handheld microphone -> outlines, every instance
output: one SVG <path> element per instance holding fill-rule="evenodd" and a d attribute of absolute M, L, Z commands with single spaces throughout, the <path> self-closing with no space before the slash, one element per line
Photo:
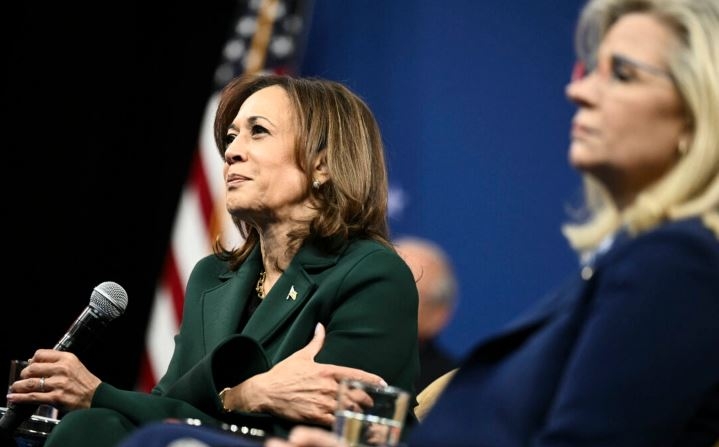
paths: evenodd
<path fill-rule="evenodd" d="M 72 352 L 76 354 L 86 349 L 96 340 L 99 333 L 110 322 L 124 313 L 128 301 L 127 294 L 123 287 L 114 282 L 108 281 L 100 284 L 94 288 L 88 305 L 53 349 L 60 351 Z M 35 404 L 10 404 L 0 420 L 0 438 L 11 439 L 15 430 L 29 417 L 35 412 L 39 405 Z"/>
<path fill-rule="evenodd" d="M 123 287 L 113 282 L 103 282 L 93 289 L 89 304 L 75 321 L 59 342 L 54 346 L 55 350 L 72 352 L 76 354 L 87 348 L 95 340 L 98 332 L 106 327 L 109 322 L 122 315 L 127 305 L 127 294 Z"/>

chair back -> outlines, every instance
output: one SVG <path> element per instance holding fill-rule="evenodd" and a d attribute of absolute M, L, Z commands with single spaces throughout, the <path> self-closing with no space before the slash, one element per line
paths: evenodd
<path fill-rule="evenodd" d="M 430 410 L 444 389 L 458 369 L 456 368 L 449 371 L 436 379 L 424 388 L 417 396 L 417 404 L 414 409 L 415 415 L 420 423 L 424 418 L 425 416 Z"/>

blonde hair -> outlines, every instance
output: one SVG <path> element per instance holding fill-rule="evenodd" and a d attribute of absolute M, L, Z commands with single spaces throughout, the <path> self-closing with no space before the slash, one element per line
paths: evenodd
<path fill-rule="evenodd" d="M 606 190 L 594 178 L 584 175 L 585 206 L 589 216 L 586 221 L 565 224 L 561 229 L 574 249 L 581 252 L 594 249 L 606 236 L 623 226 L 633 234 L 646 231 L 665 221 L 697 216 L 702 217 L 704 224 L 719 236 L 719 0 L 590 0 L 582 11 L 576 33 L 576 49 L 580 59 L 586 61 L 588 66 L 595 66 L 598 45 L 612 25 L 623 15 L 634 12 L 650 14 L 674 31 L 679 44 L 670 56 L 669 68 L 687 112 L 687 121 L 691 126 L 693 133 L 688 149 L 671 170 L 658 181 L 640 193 L 632 204 L 620 212 L 613 203 Z"/>
<path fill-rule="evenodd" d="M 337 241 L 353 238 L 362 238 L 375 240 L 394 250 L 389 240 L 387 213 L 388 201 L 388 181 L 383 142 L 378 124 L 367 104 L 357 95 L 338 82 L 316 78 L 296 78 L 284 75 L 248 74 L 233 79 L 222 89 L 214 123 L 214 139 L 222 157 L 228 144 L 226 138 L 227 130 L 246 99 L 259 90 L 276 85 L 286 90 L 292 106 L 292 113 L 297 123 L 298 133 L 295 143 L 295 158 L 299 166 L 307 175 L 306 186 L 317 213 L 312 220 L 289 234 L 290 242 L 288 249 L 299 247 L 304 240 L 311 238 L 320 246 L 329 252 L 338 247 Z M 222 247 L 219 238 L 215 243 L 215 253 L 229 260 L 232 268 L 237 268 L 259 242 L 257 231 L 244 221 L 233 219 L 245 241 L 241 248 L 230 251 Z M 318 188 L 312 187 L 311 166 L 321 157 L 325 157 L 329 179 Z"/>

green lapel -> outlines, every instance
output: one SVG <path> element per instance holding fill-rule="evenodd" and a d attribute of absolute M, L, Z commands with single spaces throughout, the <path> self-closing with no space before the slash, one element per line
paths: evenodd
<path fill-rule="evenodd" d="M 251 318 L 242 333 L 255 339 L 262 344 L 281 328 L 284 321 L 291 317 L 297 310 L 303 307 L 305 302 L 311 297 L 317 287 L 314 277 L 318 272 L 336 264 L 341 254 L 327 254 L 320 251 L 317 247 L 310 243 L 305 243 L 295 256 L 285 272 L 280 277 Z"/>
<path fill-rule="evenodd" d="M 261 267 L 260 249 L 255 248 L 237 272 L 227 272 L 220 275 L 220 278 L 225 281 L 220 285 L 206 291 L 202 298 L 202 320 L 205 347 L 208 352 L 227 337 L 236 333 L 242 313 L 246 309 L 251 290 L 254 286 Z"/>
<path fill-rule="evenodd" d="M 317 287 L 314 276 L 327 268 L 336 264 L 346 244 L 336 254 L 326 254 L 310 243 L 306 243 L 298 252 L 286 270 L 277 281 L 247 324 L 242 333 L 262 343 L 281 327 L 282 323 L 293 314 L 295 310 L 301 308 L 312 295 Z M 202 317 L 205 347 L 208 351 L 229 336 L 236 333 L 240 318 L 247 306 L 251 291 L 254 287 L 261 268 L 261 256 L 259 247 L 256 247 L 236 272 L 228 272 L 220 275 L 220 279 L 227 279 L 221 285 L 206 291 L 202 298 Z"/>

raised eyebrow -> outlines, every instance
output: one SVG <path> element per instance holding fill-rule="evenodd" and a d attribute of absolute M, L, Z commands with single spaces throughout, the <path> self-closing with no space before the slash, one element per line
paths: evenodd
<path fill-rule="evenodd" d="M 613 63 L 617 62 L 626 66 L 634 68 L 642 68 L 642 64 L 639 62 L 631 58 L 618 54 L 612 54 L 610 59 Z"/>
<path fill-rule="evenodd" d="M 255 125 L 258 121 L 263 120 L 270 124 L 270 125 L 274 126 L 274 123 L 266 117 L 257 115 L 259 116 L 252 116 L 248 117 L 247 122 L 249 126 Z M 231 131 L 240 132 L 240 126 L 233 122 L 229 124 L 227 131 Z"/>
<path fill-rule="evenodd" d="M 257 124 L 260 120 L 266 121 L 266 122 L 274 127 L 276 127 L 274 123 L 271 120 L 264 116 L 258 115 L 254 116 L 250 116 L 247 121 L 251 125 Z"/>

